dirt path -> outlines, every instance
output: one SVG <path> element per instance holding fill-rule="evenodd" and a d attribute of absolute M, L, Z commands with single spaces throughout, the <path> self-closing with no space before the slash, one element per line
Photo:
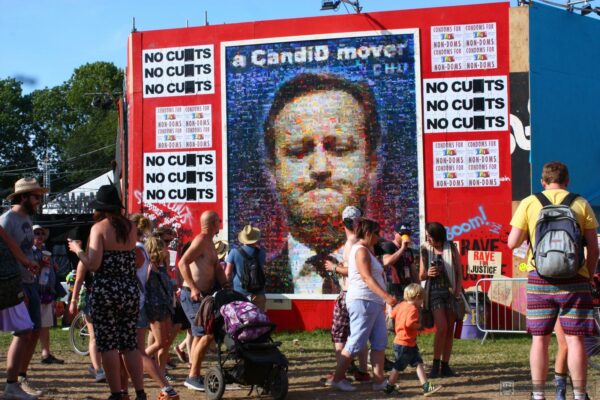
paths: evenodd
<path fill-rule="evenodd" d="M 476 369 L 462 365 L 456 366 L 456 371 L 461 374 L 458 378 L 437 380 L 446 387 L 435 397 L 449 399 L 462 399 L 466 398 L 479 399 L 527 399 L 529 372 L 526 368 L 515 368 L 509 365 L 483 365 L 479 364 Z M 46 390 L 45 399 L 75 400 L 86 399 L 106 399 L 109 393 L 106 384 L 95 383 L 87 373 L 88 359 L 74 354 L 68 351 L 63 351 L 55 354 L 67 362 L 63 365 L 41 365 L 36 354 L 29 375 L 38 385 Z M 290 389 L 287 399 L 308 400 L 328 399 L 359 400 L 389 398 L 386 394 L 373 392 L 370 384 L 355 384 L 358 390 L 353 393 L 342 393 L 323 386 L 320 380 L 334 368 L 332 355 L 319 350 L 307 350 L 300 355 L 291 358 L 289 371 Z M 423 399 L 414 371 L 402 373 L 400 380 L 402 389 L 401 398 Z M 182 384 L 188 372 L 182 368 L 178 368 L 171 371 L 176 378 L 175 387 L 179 391 L 182 400 L 205 399 L 204 393 L 188 391 Z M 248 396 L 248 388 L 225 392 L 224 398 L 260 398 L 255 394 Z M 501 381 L 513 382 L 516 393 L 503 395 L 499 392 Z M 146 378 L 149 399 L 155 399 L 158 394 L 158 387 Z M 3 353 L 0 362 L 4 365 L 6 357 Z M 5 376 L 3 371 L 0 377 L 4 380 Z M 594 379 L 598 379 L 597 373 Z"/>

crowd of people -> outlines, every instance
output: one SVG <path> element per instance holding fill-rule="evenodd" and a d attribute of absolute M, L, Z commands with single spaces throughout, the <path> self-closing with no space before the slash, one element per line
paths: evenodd
<path fill-rule="evenodd" d="M 171 347 L 190 370 L 183 385 L 190 390 L 204 391 L 202 365 L 206 354 L 214 343 L 213 332 L 199 322 L 202 302 L 220 288 L 231 288 L 247 297 L 259 310 L 266 311 L 264 268 L 267 256 L 261 245 L 261 230 L 248 224 L 238 234 L 239 246 L 229 251 L 229 243 L 215 240 L 223 222 L 215 211 L 204 211 L 200 217 L 201 231 L 183 248 L 176 266 L 168 245 L 176 235 L 168 226 L 156 227 L 144 214 L 125 215 L 116 186 L 101 186 L 93 203 L 94 222 L 85 248 L 81 241 L 68 239 L 68 249 L 78 257 L 69 313 L 83 312 L 89 333 L 90 372 L 97 382 L 107 382 L 111 400 L 128 399 L 129 380 L 135 390 L 135 400 L 145 400 L 144 371 L 161 388 L 159 400 L 179 399 L 169 371 Z M 347 206 L 342 213 L 342 225 L 346 239 L 341 260 L 330 258 L 324 261 L 325 270 L 341 289 L 334 306 L 331 335 L 336 357 L 336 369 L 327 378 L 325 384 L 344 392 L 356 391 L 352 381 L 371 382 L 373 390 L 393 394 L 403 389 L 398 383 L 398 374 L 409 366 L 414 367 L 425 397 L 443 388 L 430 380 L 457 376 L 450 363 L 456 326 L 464 313 L 463 268 L 456 245 L 448 240 L 444 224 L 429 221 L 425 226 L 425 241 L 418 251 L 418 263 L 412 248 L 411 229 L 401 222 L 396 223 L 392 240 L 383 240 L 380 225 L 354 206 Z M 514 215 L 508 245 L 513 249 L 529 238 L 535 244 L 536 224 L 545 207 L 560 204 L 573 211 L 574 224 L 580 227 L 587 253 L 577 274 L 566 279 L 550 278 L 538 271 L 544 261 L 529 262 L 527 327 L 533 338 L 530 357 L 533 385 L 532 400 L 544 400 L 544 388 L 548 365 L 548 344 L 553 330 L 557 335 L 559 346 L 556 367 L 556 399 L 565 399 L 567 370 L 571 374 L 576 400 L 588 400 L 583 337 L 594 333 L 589 280 L 598 261 L 597 222 L 587 201 L 566 191 L 569 180 L 566 165 L 556 162 L 545 165 L 542 175 L 543 193 L 524 200 Z M 46 190 L 32 177 L 18 180 L 10 197 L 12 208 L 0 217 L 0 330 L 14 333 L 7 353 L 5 399 L 33 400 L 44 394 L 30 382 L 27 372 L 39 338 L 43 364 L 64 363 L 50 352 L 49 329 L 55 322 L 55 300 L 66 295 L 45 246 L 49 230 L 30 221 Z M 434 328 L 433 358 L 428 375 L 416 339 L 423 328 Z M 392 362 L 385 358 L 390 330 L 394 334 Z M 181 330 L 187 333 L 182 343 L 173 343 Z"/>
<path fill-rule="evenodd" d="M 380 225 L 375 221 L 363 217 L 363 212 L 355 206 L 349 206 L 342 213 L 343 225 L 347 240 L 343 252 L 343 260 L 339 262 L 326 261 L 327 270 L 340 275 L 342 290 L 336 301 L 331 332 L 335 350 L 337 363 L 335 373 L 327 377 L 326 383 L 338 390 L 350 392 L 356 390 L 347 376 L 353 357 L 358 356 L 360 366 L 354 371 L 354 378 L 358 381 L 372 381 L 374 390 L 392 394 L 398 390 L 396 384 L 399 373 L 409 366 L 415 367 L 425 396 L 429 396 L 440 390 L 442 386 L 430 382 L 427 378 L 416 341 L 417 334 L 422 329 L 420 311 L 426 296 L 420 282 L 431 281 L 432 290 L 427 294 L 429 307 L 435 316 L 434 324 L 436 329 L 433 366 L 429 376 L 437 378 L 456 376 L 449 366 L 456 316 L 451 305 L 462 300 L 459 296 L 461 284 L 462 268 L 455 246 L 446 240 L 445 228 L 437 222 L 426 224 L 427 242 L 421 248 L 420 267 L 417 275 L 411 247 L 410 229 L 401 223 L 396 224 L 393 241 L 385 241 L 380 236 Z M 395 357 L 389 377 L 385 379 L 386 353 L 389 324 L 395 334 L 393 346 Z M 370 343 L 370 358 L 373 374 L 372 379 L 366 368 L 367 343 Z M 386 318 L 392 322 L 387 325 Z"/>

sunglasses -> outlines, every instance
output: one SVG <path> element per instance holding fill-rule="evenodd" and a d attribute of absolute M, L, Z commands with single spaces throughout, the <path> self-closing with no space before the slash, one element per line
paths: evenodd
<path fill-rule="evenodd" d="M 36 236 L 44 236 L 45 233 L 41 231 L 35 231 L 34 234 Z"/>
<path fill-rule="evenodd" d="M 36 200 L 40 200 L 42 199 L 42 195 L 38 194 L 31 194 L 28 196 L 35 198 Z"/>

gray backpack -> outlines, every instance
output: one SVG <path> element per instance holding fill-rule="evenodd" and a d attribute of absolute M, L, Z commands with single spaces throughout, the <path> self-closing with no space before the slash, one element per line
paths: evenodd
<path fill-rule="evenodd" d="M 579 195 L 570 192 L 559 205 L 552 204 L 546 196 L 541 193 L 534 194 L 543 207 L 539 214 L 535 229 L 536 242 L 533 248 L 533 264 L 541 277 L 549 279 L 565 279 L 575 277 L 584 263 L 583 240 L 582 233 L 573 211 L 570 207 L 572 203 Z"/>

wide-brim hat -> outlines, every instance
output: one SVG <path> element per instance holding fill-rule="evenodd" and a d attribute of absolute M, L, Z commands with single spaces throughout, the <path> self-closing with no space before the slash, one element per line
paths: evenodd
<path fill-rule="evenodd" d="M 102 185 L 99 189 L 94 200 L 90 203 L 90 207 L 98 211 L 118 211 L 124 208 L 121 202 L 117 188 L 113 185 Z"/>
<path fill-rule="evenodd" d="M 14 188 L 14 192 L 10 194 L 7 198 L 9 200 L 20 194 L 27 193 L 36 193 L 43 194 L 48 192 L 49 190 L 46 188 L 41 187 L 36 179 L 32 177 L 23 178 L 18 180 L 15 184 Z"/>
<path fill-rule="evenodd" d="M 218 240 L 214 242 L 215 249 L 217 253 L 219 259 L 223 259 L 227 255 L 229 247 L 228 242 L 225 240 Z"/>
<path fill-rule="evenodd" d="M 261 237 L 261 231 L 257 228 L 251 226 L 251 225 L 247 225 L 239 232 L 238 237 L 239 242 L 243 244 L 253 244 L 259 241 Z"/>

